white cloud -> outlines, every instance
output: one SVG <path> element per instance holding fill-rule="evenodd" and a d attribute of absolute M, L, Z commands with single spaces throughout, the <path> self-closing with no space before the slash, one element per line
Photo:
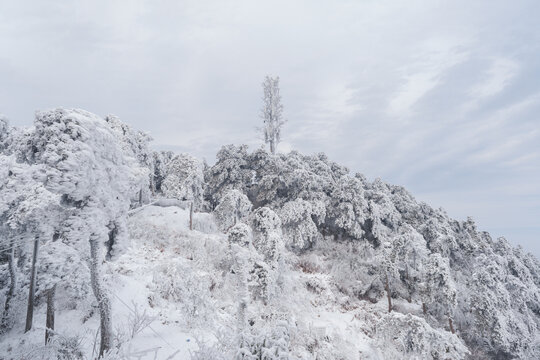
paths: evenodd
<path fill-rule="evenodd" d="M 512 79 L 515 77 L 519 70 L 519 65 L 516 61 L 506 58 L 495 58 L 490 67 L 486 71 L 484 75 L 484 79 L 479 83 L 473 86 L 470 91 L 471 96 L 480 99 L 491 97 L 501 92 L 510 84 Z"/>
<path fill-rule="evenodd" d="M 430 39 L 419 51 L 415 61 L 402 69 L 402 84 L 394 97 L 390 100 L 388 114 L 392 116 L 399 116 L 404 117 L 410 115 L 411 109 L 416 103 L 430 91 L 442 83 L 445 73 L 453 67 L 467 60 L 469 54 L 464 50 L 465 40 L 460 41 L 456 39 Z"/>

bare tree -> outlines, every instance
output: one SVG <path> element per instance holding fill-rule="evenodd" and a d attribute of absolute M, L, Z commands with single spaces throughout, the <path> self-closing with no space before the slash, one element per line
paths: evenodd
<path fill-rule="evenodd" d="M 280 142 L 281 134 L 281 129 L 285 121 L 282 117 L 283 107 L 281 103 L 281 99 L 279 85 L 279 77 L 274 78 L 267 76 L 262 84 L 264 93 L 263 98 L 263 107 L 261 112 L 261 116 L 264 122 L 264 127 L 262 128 L 264 136 L 265 142 L 269 144 L 271 153 L 274 154 L 278 143 Z"/>

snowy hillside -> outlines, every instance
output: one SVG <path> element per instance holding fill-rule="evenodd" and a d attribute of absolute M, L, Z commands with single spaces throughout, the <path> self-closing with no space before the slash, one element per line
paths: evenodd
<path fill-rule="evenodd" d="M 372 182 L 327 159 L 326 155 L 272 154 L 260 149 L 250 153 L 245 146 L 224 145 L 212 167 L 189 155 L 151 151 L 149 136 L 134 130 L 113 116 L 102 118 L 81 110 L 57 109 L 37 114 L 34 128 L 20 130 L 0 121 L 0 242 L 0 302 L 4 304 L 0 340 L 1 359 L 95 359 L 101 355 L 107 359 L 346 359 L 540 359 L 540 264 L 535 257 L 477 230 L 473 220 L 457 221 L 423 203 L 417 202 L 405 189 L 376 180 Z M 190 224 L 190 204 L 194 214 Z"/>
<path fill-rule="evenodd" d="M 210 230 L 216 227 L 205 217 L 195 215 L 195 227 L 203 230 L 188 231 L 189 211 L 176 207 L 156 207 L 150 206 L 135 214 L 130 220 L 129 225 L 132 242 L 128 250 L 114 262 L 108 263 L 105 272 L 106 281 L 112 295 L 112 306 L 119 339 L 123 344 L 120 354 L 128 358 L 157 359 L 185 359 L 196 358 L 215 359 L 232 357 L 227 345 L 233 346 L 237 329 L 238 287 L 236 275 L 230 271 L 232 259 L 225 235 Z M 387 338 L 386 330 L 377 330 L 377 324 L 384 326 L 411 324 L 424 333 L 416 346 L 427 354 L 432 349 L 437 350 L 443 355 L 449 346 L 455 359 L 466 350 L 458 338 L 432 328 L 419 318 L 394 313 L 386 314 L 385 303 L 374 304 L 352 300 L 346 296 L 334 293 L 331 277 L 326 273 L 304 267 L 314 261 L 324 262 L 324 254 L 328 249 L 322 249 L 302 259 L 291 256 L 284 272 L 287 277 L 286 291 L 264 309 L 264 305 L 255 303 L 246 310 L 248 314 L 276 318 L 259 331 L 264 335 L 272 337 L 272 331 L 282 323 L 295 355 L 299 358 L 357 359 L 360 354 L 363 359 L 397 358 L 405 337 L 396 342 Z M 58 312 L 56 330 L 63 340 L 80 342 L 79 349 L 85 354 L 95 353 L 95 331 L 99 326 L 97 319 L 87 315 L 93 311 L 90 303 L 86 308 Z M 23 359 L 46 358 L 56 355 L 53 349 L 35 345 L 42 342 L 44 328 L 39 326 L 24 335 L 21 324 L 17 324 L 21 331 L 13 331 L 2 340 L 2 350 L 6 358 Z M 403 302 L 396 306 L 405 312 L 419 315 L 421 309 Z M 45 310 L 43 305 L 36 310 L 36 324 L 45 324 Z"/>

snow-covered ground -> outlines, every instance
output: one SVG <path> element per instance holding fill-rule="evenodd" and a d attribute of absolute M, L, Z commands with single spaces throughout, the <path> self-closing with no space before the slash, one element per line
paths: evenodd
<path fill-rule="evenodd" d="M 209 214 L 195 213 L 193 231 L 189 230 L 189 211 L 175 206 L 167 207 L 147 206 L 131 216 L 129 221 L 130 245 L 116 260 L 107 263 L 104 270 L 107 285 L 110 290 L 113 312 L 113 321 L 120 355 L 128 359 L 211 359 L 213 353 L 228 359 L 235 354 L 231 346 L 238 338 L 237 322 L 238 296 L 237 283 L 229 265 L 230 252 L 226 235 L 218 231 Z M 301 258 L 291 253 L 286 253 L 283 291 L 275 302 L 267 305 L 254 301 L 248 305 L 248 317 L 275 316 L 285 318 L 288 324 L 291 355 L 300 359 L 386 359 L 398 355 L 401 344 L 382 344 L 377 332 L 377 324 L 386 317 L 386 302 L 372 303 L 351 298 L 338 291 L 331 275 L 323 247 L 320 251 L 315 250 Z M 92 314 L 74 310 L 62 310 L 57 312 L 56 329 L 59 338 L 72 339 L 87 358 L 95 358 L 99 318 L 96 311 Z M 18 324 L 0 342 L 0 353 L 7 359 L 37 359 L 49 356 L 42 345 L 44 336 L 45 309 L 44 304 L 36 310 L 33 329 L 27 334 L 22 333 L 23 324 Z M 419 307 L 403 302 L 397 302 L 395 308 L 405 313 L 420 313 Z M 442 336 L 454 337 L 442 330 L 433 331 Z M 424 326 L 429 327 L 422 319 L 415 319 Z M 305 266 L 309 263 L 317 263 L 312 268 Z"/>

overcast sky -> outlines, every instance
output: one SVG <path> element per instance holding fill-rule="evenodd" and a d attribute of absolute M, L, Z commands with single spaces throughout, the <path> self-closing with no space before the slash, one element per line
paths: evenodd
<path fill-rule="evenodd" d="M 255 131 L 261 104 L 261 82 L 266 74 L 280 75 L 286 125 L 280 151 L 295 149 L 305 153 L 326 152 L 331 158 L 372 179 L 377 178 L 407 187 L 416 198 L 446 209 L 451 216 L 461 220 L 471 215 L 481 229 L 506 238 L 540 257 L 540 2 L 536 1 L 272 1 L 15 1 L 0 0 L 0 111 L 16 125 L 31 125 L 35 110 L 60 106 L 82 108 L 101 115 L 115 114 L 133 126 L 152 134 L 155 147 L 186 151 L 213 162 L 216 151 L 225 143 L 247 143 L 253 149 L 261 144 Z"/>

